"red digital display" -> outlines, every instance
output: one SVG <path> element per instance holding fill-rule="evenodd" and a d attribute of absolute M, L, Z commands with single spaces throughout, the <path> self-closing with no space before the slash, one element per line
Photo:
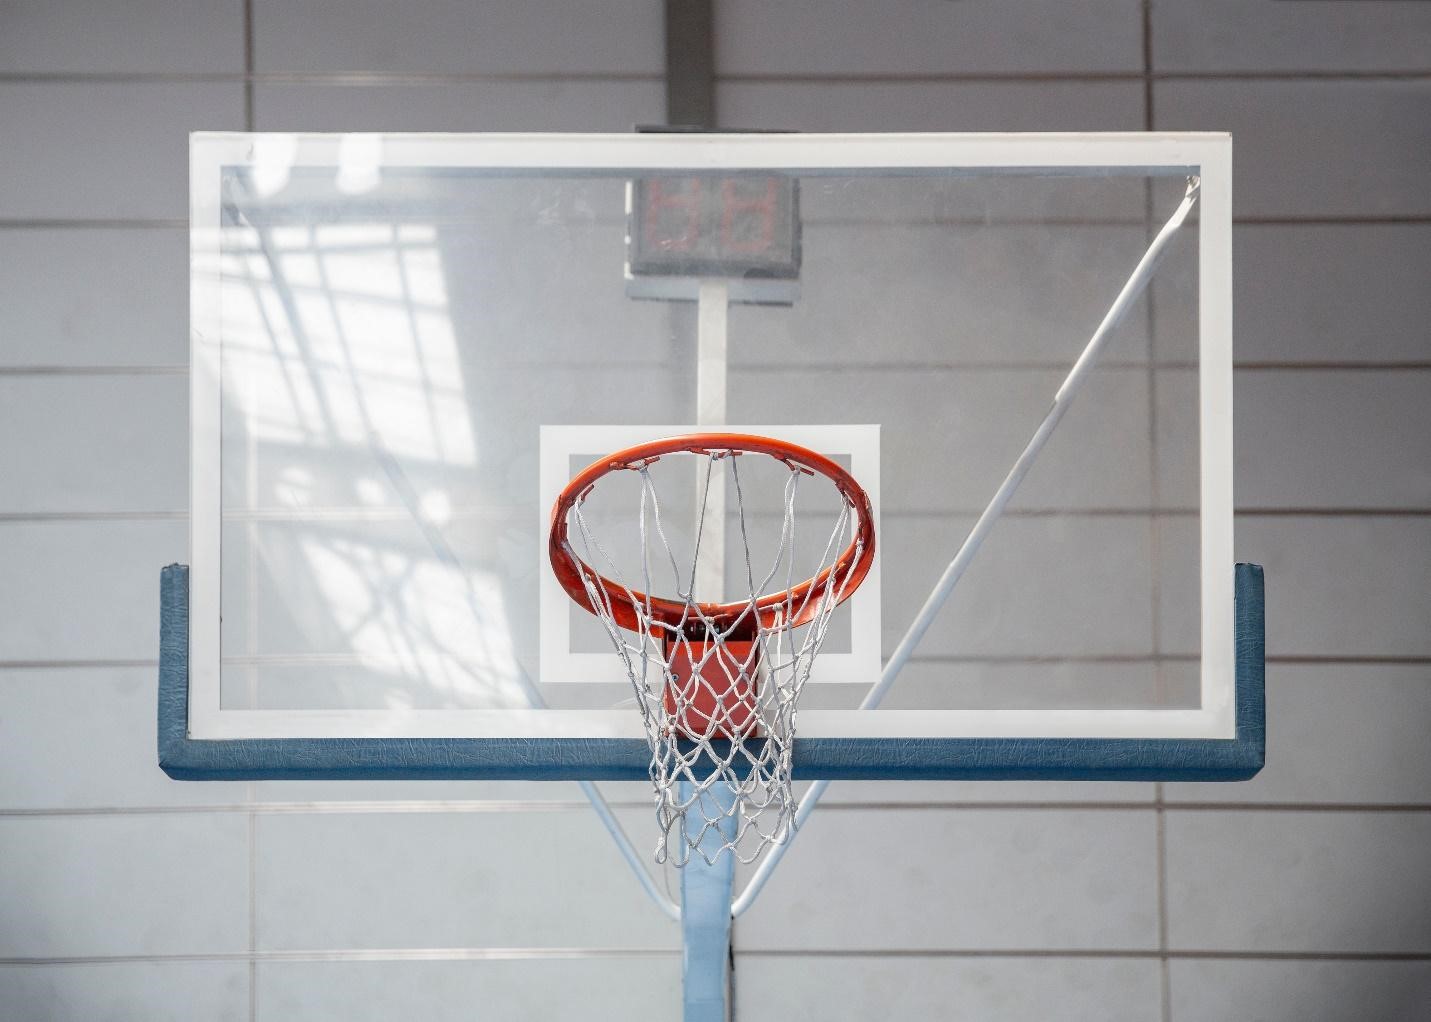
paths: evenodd
<path fill-rule="evenodd" d="M 757 175 L 719 177 L 690 177 L 668 176 L 641 179 L 633 182 L 630 265 L 633 275 L 793 278 L 798 276 L 800 252 L 797 190 L 794 178 Z"/>

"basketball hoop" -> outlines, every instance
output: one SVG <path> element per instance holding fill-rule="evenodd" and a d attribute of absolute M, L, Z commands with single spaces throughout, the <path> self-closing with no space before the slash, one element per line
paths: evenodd
<path fill-rule="evenodd" d="M 777 439 L 730 433 L 700 433 L 652 441 L 610 454 L 576 475 L 560 495 L 553 510 L 548 552 L 555 575 L 572 599 L 600 619 L 631 681 L 652 753 L 650 773 L 661 831 L 655 860 L 684 866 L 694 851 L 711 863 L 726 850 L 751 863 L 767 845 L 785 842 L 793 828 L 796 807 L 791 780 L 796 705 L 827 632 L 834 609 L 854 592 L 870 570 L 876 548 L 870 498 L 847 471 L 823 455 Z M 640 589 L 632 586 L 593 530 L 584 505 L 603 477 L 626 470 L 639 474 Z M 697 600 L 696 589 L 704 535 L 711 546 L 710 529 L 725 529 L 724 511 L 709 507 L 717 472 L 730 476 L 747 585 L 745 598 L 731 602 Z M 739 462 L 745 454 L 770 458 L 784 467 L 781 522 L 771 562 L 762 576 L 754 568 Z M 673 550 L 651 467 L 672 454 L 704 459 L 691 551 Z M 823 478 L 834 486 L 834 523 L 810 578 L 794 583 L 797 498 L 805 477 Z M 675 576 L 675 597 L 652 595 L 651 536 Z"/>

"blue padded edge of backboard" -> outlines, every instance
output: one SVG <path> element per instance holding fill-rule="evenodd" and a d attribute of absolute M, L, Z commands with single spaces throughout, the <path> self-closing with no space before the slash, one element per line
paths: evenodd
<path fill-rule="evenodd" d="M 178 780 L 400 780 L 419 779 L 634 780 L 648 777 L 649 751 L 641 739 L 266 739 L 198 740 L 188 738 L 188 566 L 175 563 L 162 570 L 158 724 L 159 766 Z M 883 779 L 1200 781 L 1247 779 L 1262 769 L 1265 752 L 1265 641 L 1263 571 L 1259 565 L 1236 565 L 1236 727 L 1233 739 L 796 739 L 795 776 L 800 779 Z"/>

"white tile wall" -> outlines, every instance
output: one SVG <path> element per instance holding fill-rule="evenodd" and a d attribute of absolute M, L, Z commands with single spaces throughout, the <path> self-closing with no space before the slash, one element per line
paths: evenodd
<path fill-rule="evenodd" d="M 1267 656 L 1374 659 L 1388 654 L 1424 659 L 1431 651 L 1431 605 L 1423 598 L 1431 567 L 1431 529 L 1424 515 L 1310 514 L 1239 515 L 1236 527 L 1236 557 L 1264 565 L 1268 578 L 1275 572 L 1281 584 L 1267 587 L 1266 610 Z M 1161 639 L 1165 653 L 1189 653 L 1197 649 L 1196 619 L 1186 593 L 1165 594 L 1160 609 Z M 1162 526 L 1161 547 L 1169 578 L 1190 570 L 1198 546 L 1193 521 L 1170 519 Z"/>
<path fill-rule="evenodd" d="M 974 563 L 921 644 L 922 655 L 1057 656 L 1078 652 L 1103 656 L 1149 654 L 1153 635 L 1150 572 L 1138 568 L 1152 564 L 1151 531 L 1142 517 L 1007 518 L 991 533 L 979 561 Z M 964 535 L 974 518 L 910 519 L 899 532 L 885 528 L 884 563 L 903 565 L 902 583 L 884 593 L 882 619 L 886 652 L 892 650 L 944 568 L 926 552 L 942 548 L 948 534 Z"/>
<path fill-rule="evenodd" d="M 4 308 L 4 343 L 0 345 L 0 369 L 15 366 L 132 366 L 181 365 L 187 362 L 188 244 L 185 229 L 124 226 L 110 229 L 58 228 L 16 228 L 3 235 L 5 257 L 0 260 L 0 308 Z"/>
<path fill-rule="evenodd" d="M 1426 806 L 1431 800 L 1431 752 L 1425 740 L 1427 723 L 1431 721 L 1431 669 L 1424 665 L 1351 663 L 1329 664 L 1272 664 L 1267 670 L 1267 715 L 1269 723 L 1267 764 L 1261 774 L 1245 784 L 1167 784 L 1165 795 L 1170 802 L 1201 802 L 1408 805 Z"/>
<path fill-rule="evenodd" d="M 1129 810 L 987 810 L 907 809 L 893 806 L 876 812 L 828 807 L 814 815 L 755 905 L 736 922 L 736 945 L 748 951 L 838 949 L 876 951 L 888 949 L 1156 948 L 1155 825 L 1151 813 Z"/>
<path fill-rule="evenodd" d="M 0 661 L 157 660 L 159 567 L 186 558 L 187 522 L 176 520 L 121 520 L 99 521 L 57 519 L 36 521 L 0 521 L 0 563 L 6 564 L 6 585 L 0 588 Z"/>
<path fill-rule="evenodd" d="M 11 1017 L 18 1019 L 43 1019 L 55 1022 L 86 1022 L 97 1019 L 141 1019 L 150 1022 L 188 1022 L 200 1018 L 214 1022 L 242 1022 L 249 1017 L 249 965 L 242 961 L 180 961 L 134 962 L 129 961 L 54 965 L 0 965 L 0 998 Z"/>
<path fill-rule="evenodd" d="M 1151 41 L 1155 66 L 1162 72 L 1290 72 L 1425 71 L 1431 43 L 1431 11 L 1419 3 L 1344 4 L 1340 3 L 1291 4 L 1271 2 L 1248 3 L 1237 0 L 1152 0 Z"/>
<path fill-rule="evenodd" d="M 1132 1022 L 1149 1019 L 1149 1006 L 1158 1004 L 1158 965 L 1150 960 L 968 959 L 922 956 L 893 959 L 845 957 L 777 957 L 738 953 L 736 1018 L 792 1022 L 935 1017 L 943 1022 L 981 1022 L 992 1019 L 1057 1019 L 1072 1022 Z"/>
<path fill-rule="evenodd" d="M 241 5 L 227 0 L 134 0 L 119 6 L 100 0 L 70 0 L 59 5 L 41 0 L 7 0 L 0 14 L 0 72 L 12 74 L 125 74 L 129 75 L 242 73 L 244 66 Z"/>
<path fill-rule="evenodd" d="M 1190 961 L 1171 962 L 1172 1017 L 1180 1022 L 1223 1022 L 1232 1018 L 1273 1022 L 1296 1022 L 1300 1020 L 1376 1019 L 1380 1022 L 1420 1022 L 1426 1017 L 1426 1005 L 1431 1002 L 1431 964 L 1419 961 Z"/>
<path fill-rule="evenodd" d="M 26 138 L 25 158 L 0 160 L 0 220 L 181 219 L 187 218 L 187 134 L 192 131 L 243 128 L 243 88 L 236 82 L 126 82 L 77 80 L 62 82 L 0 82 L 0 129 L 8 139 Z"/>
<path fill-rule="evenodd" d="M 352 1022 L 384 1022 L 396 1018 L 419 1018 L 436 1022 L 465 1022 L 474 1018 L 551 1020 L 555 1022 L 584 1022 L 591 1019 L 620 1019 L 632 1022 L 663 1022 L 680 1017 L 680 956 L 673 952 L 657 957 L 627 956 L 596 959 L 533 959 L 498 961 L 415 962 L 265 962 L 259 966 L 257 996 L 263 1013 L 276 1018 L 343 1019 Z"/>
<path fill-rule="evenodd" d="M 976 82 L 947 81 L 867 82 L 751 81 L 724 79 L 717 88 L 717 105 L 721 125 L 728 128 L 815 131 L 993 131 L 1140 130 L 1143 122 L 1142 86 L 1136 83 L 1067 80 L 1044 82 Z"/>
<path fill-rule="evenodd" d="M 0 513 L 136 511 L 181 511 L 187 507 L 187 375 L 61 375 L 0 377 L 0 434 L 15 439 L 0 447 L 0 475 L 7 483 L 0 495 Z M 41 439 L 53 450 L 66 452 L 64 457 L 49 459 L 36 458 L 34 442 Z"/>
<path fill-rule="evenodd" d="M 1426 217 L 1431 211 L 1431 197 L 1424 187 L 1424 159 L 1414 158 L 1431 146 L 1431 78 L 1408 80 L 1170 80 L 1154 83 L 1154 126 L 1160 130 L 1230 130 L 1234 139 L 1234 216 L 1248 218 Z"/>
<path fill-rule="evenodd" d="M 1264 564 L 1269 578 L 1275 573 L 1280 582 L 1267 591 L 1267 643 L 1269 656 L 1317 656 L 1330 658 L 1431 657 L 1431 602 L 1426 599 L 1431 572 L 1431 522 L 1425 515 L 1320 517 L 1294 516 L 1242 517 L 1238 523 L 1237 556 Z"/>
<path fill-rule="evenodd" d="M 1427 914 L 1424 883 L 1431 820 L 1425 812 L 1346 813 L 1302 812 L 1237 813 L 1210 811 L 1168 811 L 1167 816 L 1167 889 L 1170 947 L 1179 950 L 1223 949 L 1244 951 L 1424 953 L 1431 949 L 1431 914 Z"/>
<path fill-rule="evenodd" d="M 770 5 L 753 0 L 729 0 L 716 6 L 716 46 L 721 74 L 731 76 L 937 75 L 965 74 L 1138 71 L 1142 66 L 1142 36 L 1138 5 L 1132 0 L 1098 0 L 1071 5 L 1053 0 L 969 0 L 956 4 L 932 0 L 905 0 L 873 6 L 850 0 L 829 3 Z"/>
<path fill-rule="evenodd" d="M 1242 371 L 1235 380 L 1238 433 L 1236 471 L 1238 508 L 1322 508 L 1386 509 L 1431 508 L 1431 367 L 1425 370 L 1365 371 Z M 1337 471 L 1324 471 L 1328 463 L 1337 465 Z"/>
<path fill-rule="evenodd" d="M 1322 362 L 1360 363 L 1425 362 L 1430 351 L 1425 324 L 1431 317 L 1431 227 L 1425 223 L 1294 223 L 1240 224 L 1234 227 L 1234 304 L 1236 319 L 1236 355 L 1239 362 L 1294 364 Z M 1158 352 L 1164 359 L 1191 360 L 1197 299 L 1192 287 L 1155 285 L 1159 323 Z M 1179 284 L 1189 284 L 1193 278 L 1179 278 Z"/>
<path fill-rule="evenodd" d="M 248 820 L 241 814 L 189 813 L 149 815 L 10 817 L 0 819 L 0 847 L 5 847 L 6 881 L 0 888 L 0 957 L 150 956 L 236 952 L 246 948 L 248 885 Z"/>
<path fill-rule="evenodd" d="M 575 81 L 550 79 L 535 81 L 457 82 L 440 85 L 418 83 L 392 85 L 313 83 L 259 83 L 253 91 L 256 130 L 286 131 L 343 129 L 361 131 L 627 131 L 638 125 L 662 121 L 662 86 L 656 81 Z"/>
<path fill-rule="evenodd" d="M 893 1013 L 1008 1019 L 1421 1019 L 1431 994 L 1427 866 L 1431 707 L 1431 499 L 1427 188 L 1429 12 L 1421 4 L 1149 3 L 1109 0 L 1074 5 L 1046 2 L 771 5 L 716 0 L 720 119 L 726 126 L 845 130 L 1221 129 L 1235 135 L 1237 332 L 1238 395 L 1239 556 L 1267 564 L 1269 767 L 1249 785 L 838 784 L 735 937 L 740 1019 L 864 1018 Z M 255 67 L 250 126 L 272 129 L 619 129 L 663 119 L 661 6 L 650 0 L 583 5 L 252 1 L 253 51 L 245 53 L 243 2 L 15 3 L 0 5 L 0 216 L 0 566 L 0 1003 L 18 1019 L 260 1019 L 469 1015 L 474 1004 L 502 1017 L 674 1018 L 680 982 L 676 931 L 646 903 L 571 784 L 175 784 L 153 766 L 153 710 L 158 568 L 185 553 L 184 378 L 143 372 L 186 362 L 185 133 L 246 126 L 245 64 Z M 1000 615 L 965 617 L 984 647 L 1027 651 L 1077 638 L 1118 646 L 1150 637 L 1149 599 L 1131 592 L 1124 620 L 1087 622 L 1051 603 L 1042 629 L 1021 635 Z M 364 948 L 520 947 L 573 948 L 572 956 L 493 961 L 245 960 L 249 948 L 338 955 Z M 1160 359 L 1187 360 L 1191 296 L 1161 287 L 1151 337 Z M 1164 593 L 1157 637 L 1164 652 L 1195 649 L 1190 601 Z M 641 846 L 650 824 L 644 785 L 605 785 Z M 1100 578 L 1111 549 L 1133 554 L 1143 539 L 1089 534 L 1105 558 L 1066 566 L 1068 583 Z M 1160 451 L 1164 500 L 1186 500 L 1190 451 Z M 1176 369 L 1158 374 L 1161 425 L 1187 414 L 1186 381 Z M 1196 537 L 1174 517 L 1157 538 L 1163 558 L 1190 558 Z M 946 677 L 947 664 L 914 664 L 909 695 Z M 343 803 L 390 799 L 407 812 L 333 811 Z M 1145 106 L 1144 29 L 1156 78 Z M 957 634 L 932 636 L 945 653 L 966 651 Z M 969 685 L 997 685 L 997 672 L 974 672 Z M 974 810 L 939 803 L 1022 803 Z M 1157 961 L 1161 929 L 1173 957 Z"/>
<path fill-rule="evenodd" d="M 975 516 L 995 491 L 1047 409 L 1064 378 L 1062 370 L 944 367 L 892 358 L 884 366 L 815 375 L 798 369 L 731 369 L 732 421 L 750 421 L 766 409 L 778 407 L 794 421 L 878 422 L 881 427 L 881 515 L 958 511 Z M 1150 488 L 1147 371 L 1135 368 L 1108 368 L 1091 374 L 1083 398 L 1070 411 L 1016 498 L 1019 509 L 1148 508 Z M 832 392 L 842 396 L 837 408 L 830 408 Z M 934 539 L 923 534 L 910 542 Z M 957 465 L 952 473 L 939 467 Z"/>
<path fill-rule="evenodd" d="M 429 814 L 283 814 L 259 816 L 256 834 L 256 930 L 260 949 L 464 947 L 505 947 L 667 949 L 679 947 L 679 934 L 644 896 L 597 819 L 586 809 L 499 813 Z"/>
<path fill-rule="evenodd" d="M 556 0 L 539 0 L 516 6 L 455 0 L 422 0 L 397 6 L 377 0 L 254 0 L 254 65 L 259 72 L 393 74 L 643 75 L 658 79 L 663 73 L 663 40 L 660 3 L 655 0 L 605 0 L 573 6 Z"/>
<path fill-rule="evenodd" d="M 7 810 L 82 810 L 100 807 L 124 809 L 205 805 L 239 805 L 246 799 L 246 786 L 240 783 L 184 784 L 173 781 L 156 769 L 155 668 L 143 667 L 0 669 L 0 695 L 5 711 L 0 716 L 0 805 Z"/>

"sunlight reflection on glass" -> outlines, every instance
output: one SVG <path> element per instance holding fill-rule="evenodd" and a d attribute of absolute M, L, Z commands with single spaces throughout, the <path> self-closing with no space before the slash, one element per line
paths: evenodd
<path fill-rule="evenodd" d="M 259 603 L 247 605 L 224 649 L 249 665 L 274 664 L 271 681 L 282 685 L 282 666 L 300 662 L 343 664 L 387 680 L 381 691 L 355 697 L 372 707 L 524 705 L 502 577 L 484 564 L 481 550 L 456 550 L 444 530 L 457 517 L 468 538 L 474 509 L 454 502 L 453 486 L 471 487 L 479 456 L 471 406 L 449 308 L 446 272 L 436 227 L 376 219 L 334 223 L 270 223 L 246 217 L 226 227 L 223 266 L 226 457 L 229 518 L 244 523 L 244 540 L 224 552 L 264 595 L 261 606 L 281 607 L 289 592 L 313 590 L 316 615 L 281 628 L 267 625 Z M 338 187 L 349 193 L 378 186 L 361 175 L 382 158 L 369 135 L 346 137 Z M 283 190 L 293 154 L 279 148 L 270 153 L 264 195 Z M 284 214 L 319 220 L 322 214 L 296 200 Z"/>
<path fill-rule="evenodd" d="M 361 194 L 375 190 L 381 182 L 381 169 L 383 150 L 381 136 L 374 134 L 347 134 L 339 141 L 336 186 L 341 193 L 351 195 Z"/>
<path fill-rule="evenodd" d="M 296 136 L 284 134 L 262 134 L 254 136 L 253 149 L 253 186 L 260 196 L 272 195 L 282 190 L 288 183 L 298 148 Z"/>
<path fill-rule="evenodd" d="M 425 704 L 466 706 L 523 705 L 508 618 L 498 579 L 491 573 L 466 571 L 428 559 L 413 559 L 408 553 L 354 540 L 312 535 L 302 542 L 305 567 L 320 589 L 325 608 L 344 635 L 350 652 L 361 663 L 383 667 L 398 677 L 422 679 Z M 400 708 L 414 703 L 414 692 L 395 686 L 385 694 L 387 708 Z"/>

